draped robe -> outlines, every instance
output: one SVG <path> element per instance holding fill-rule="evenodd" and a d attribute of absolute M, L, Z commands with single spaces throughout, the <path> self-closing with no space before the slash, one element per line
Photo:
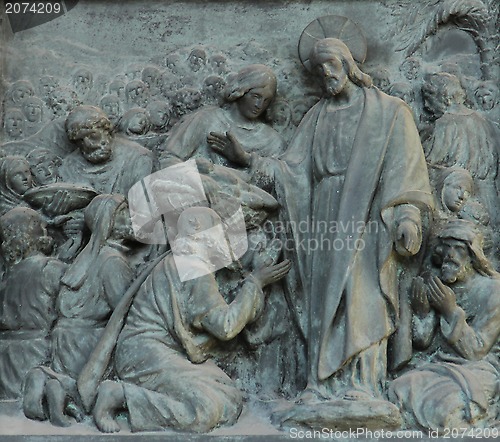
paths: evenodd
<path fill-rule="evenodd" d="M 425 428 L 437 429 L 447 427 L 463 428 L 473 423 L 479 426 L 489 419 L 495 419 L 498 408 L 500 389 L 500 279 L 475 274 L 469 280 L 452 286 L 457 298 L 457 305 L 449 323 L 443 316 L 439 316 L 432 310 L 426 318 L 414 317 L 414 341 L 425 344 L 425 351 L 421 354 L 417 353 L 412 363 L 413 367 L 391 383 L 389 390 L 389 399 L 405 411 L 407 420 Z M 428 363 L 425 356 L 432 355 Z"/>
<path fill-rule="evenodd" d="M 257 280 L 250 276 L 243 283 L 234 301 L 227 305 L 219 291 L 214 275 L 210 273 L 181 283 L 176 266 L 181 257 L 168 254 L 156 267 L 139 289 L 127 317 L 127 321 L 119 337 L 116 351 L 115 368 L 123 384 L 132 431 L 157 431 L 168 427 L 180 430 L 206 432 L 220 425 L 235 423 L 241 411 L 243 400 L 242 394 L 231 379 L 210 360 L 219 342 L 233 339 L 247 324 L 257 320 L 264 307 L 264 294 Z M 194 274 L 204 274 L 206 264 L 200 260 L 192 259 L 185 264 L 190 266 Z"/>
<path fill-rule="evenodd" d="M 294 271 L 299 278 L 302 290 L 294 290 L 295 311 L 309 344 L 310 380 L 326 380 L 357 355 L 389 337 L 397 327 L 399 308 L 396 255 L 393 248 L 394 230 L 400 220 L 408 218 L 420 223 L 419 209 L 433 207 L 427 169 L 419 137 L 410 109 L 400 100 L 386 95 L 375 88 L 363 88 L 362 97 L 345 108 L 332 108 L 329 98 L 323 98 L 306 114 L 288 148 L 273 171 L 280 201 L 286 209 L 283 216 L 289 227 L 294 241 L 292 256 L 298 267 Z M 365 247 L 352 247 L 356 240 L 362 240 Z"/>

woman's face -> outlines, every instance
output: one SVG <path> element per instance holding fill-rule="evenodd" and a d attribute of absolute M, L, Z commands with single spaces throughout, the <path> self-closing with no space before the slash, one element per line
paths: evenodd
<path fill-rule="evenodd" d="M 165 103 L 165 105 L 163 106 L 150 111 L 150 119 L 153 125 L 160 128 L 165 126 L 168 122 L 170 117 L 170 109 L 169 105 Z"/>
<path fill-rule="evenodd" d="M 117 97 L 115 98 L 117 99 L 113 99 L 105 100 L 101 101 L 101 107 L 103 111 L 107 114 L 108 118 L 115 120 L 119 117 L 120 113 L 120 103 Z"/>
<path fill-rule="evenodd" d="M 464 204 L 470 196 L 471 190 L 469 183 L 465 182 L 453 182 L 451 183 L 445 183 L 443 195 L 443 202 L 448 209 L 453 212 L 458 212 L 462 208 Z"/>
<path fill-rule="evenodd" d="M 267 86 L 251 89 L 240 98 L 237 101 L 237 105 L 240 112 L 243 117 L 249 120 L 254 120 L 260 117 L 268 107 L 274 97 L 274 89 L 269 85 L 265 85 Z"/>
<path fill-rule="evenodd" d="M 475 93 L 476 99 L 479 105 L 482 109 L 486 111 L 491 110 L 495 106 L 496 98 L 496 92 L 494 89 L 486 87 L 479 87 Z"/>
<path fill-rule="evenodd" d="M 77 91 L 81 93 L 88 93 L 91 87 L 92 79 L 92 74 L 89 72 L 85 71 L 81 71 L 76 74 L 74 78 L 74 86 Z"/>
<path fill-rule="evenodd" d="M 114 94 L 117 95 L 120 99 L 125 97 L 125 83 L 117 80 L 115 81 L 114 81 L 110 84 L 109 89 L 110 94 Z"/>
<path fill-rule="evenodd" d="M 126 92 L 127 100 L 130 102 L 137 103 L 141 101 L 144 97 L 145 91 L 145 86 L 142 82 L 135 82 L 131 84 L 129 83 L 126 88 Z"/>
<path fill-rule="evenodd" d="M 52 91 L 58 87 L 58 80 L 53 77 L 49 76 L 45 76 L 40 79 L 40 88 L 42 97 L 47 98 L 48 98 Z"/>
<path fill-rule="evenodd" d="M 28 190 L 32 187 L 32 176 L 30 170 L 29 165 L 22 162 L 16 162 L 12 167 L 10 171 L 8 179 L 10 188 L 17 194 L 22 195 Z"/>

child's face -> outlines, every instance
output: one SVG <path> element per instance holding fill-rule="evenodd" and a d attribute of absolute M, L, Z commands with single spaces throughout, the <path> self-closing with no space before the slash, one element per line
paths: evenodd
<path fill-rule="evenodd" d="M 443 203 L 450 211 L 454 212 L 458 212 L 462 208 L 464 204 L 470 196 L 470 187 L 468 183 L 463 182 L 461 183 L 445 183 L 443 195 Z"/>
<path fill-rule="evenodd" d="M 45 160 L 40 162 L 30 169 L 37 183 L 41 185 L 51 184 L 56 182 L 58 177 L 57 170 L 57 166 L 55 161 L 50 159 Z"/>

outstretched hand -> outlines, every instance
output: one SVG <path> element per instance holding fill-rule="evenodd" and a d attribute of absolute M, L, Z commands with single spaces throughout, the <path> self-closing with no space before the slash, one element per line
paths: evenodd
<path fill-rule="evenodd" d="M 411 291 L 411 302 L 412 310 L 418 315 L 422 317 L 428 314 L 431 309 L 427 294 L 428 290 L 422 277 L 418 277 L 414 278 Z"/>
<path fill-rule="evenodd" d="M 240 142 L 235 137 L 233 133 L 229 131 L 224 134 L 216 132 L 210 132 L 207 138 L 207 142 L 214 151 L 228 159 L 230 161 L 241 166 L 246 167 L 250 165 L 251 155 L 244 150 Z"/>
<path fill-rule="evenodd" d="M 260 281 L 263 288 L 268 285 L 278 281 L 284 277 L 289 271 L 291 267 L 291 262 L 287 259 L 280 263 L 269 266 L 265 266 L 261 268 L 256 270 L 252 273 L 255 278 Z"/>

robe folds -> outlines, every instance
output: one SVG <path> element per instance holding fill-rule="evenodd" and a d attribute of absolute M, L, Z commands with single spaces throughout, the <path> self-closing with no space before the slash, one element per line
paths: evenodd
<path fill-rule="evenodd" d="M 199 432 L 206 432 L 220 425 L 235 423 L 242 410 L 243 396 L 232 380 L 210 360 L 220 340 L 226 341 L 233 338 L 260 315 L 264 306 L 264 295 L 259 283 L 250 276 L 244 281 L 238 294 L 231 304 L 226 303 L 219 292 L 213 273 L 183 282 L 179 280 L 176 266 L 179 256 L 175 262 L 171 253 L 158 264 L 139 289 L 128 314 L 126 323 L 119 337 L 115 355 L 115 366 L 118 376 L 122 380 L 132 431 L 154 431 L 169 428 Z M 195 260 L 188 263 L 193 270 L 207 265 Z"/>
<path fill-rule="evenodd" d="M 330 100 L 324 97 L 306 114 L 288 148 L 278 162 L 262 164 L 263 169 L 270 166 L 275 170 L 264 172 L 274 174 L 279 200 L 284 208 L 283 219 L 293 239 L 291 258 L 298 264 L 292 271 L 298 275 L 303 294 L 295 288 L 295 310 L 304 333 L 308 338 L 313 376 L 322 381 L 334 374 L 359 353 L 391 335 L 397 329 L 399 308 L 396 253 L 393 246 L 395 229 L 399 221 L 408 218 L 420 223 L 420 210 L 426 210 L 433 206 L 426 162 L 410 108 L 400 100 L 389 96 L 374 88 L 363 88 L 363 95 L 355 104 L 342 108 L 332 108 Z"/>
<path fill-rule="evenodd" d="M 160 158 L 160 167 L 166 167 L 181 160 L 185 161 L 192 158 L 204 158 L 212 160 L 216 164 L 226 166 L 230 165 L 226 159 L 213 151 L 207 143 L 207 137 L 210 132 L 225 133 L 231 131 L 247 152 L 264 157 L 276 157 L 284 151 L 284 142 L 280 135 L 274 129 L 260 121 L 248 121 L 244 123 L 233 119 L 229 111 L 215 106 L 208 106 L 184 118 L 172 131 L 165 146 L 165 150 Z"/>
<path fill-rule="evenodd" d="M 422 353 L 416 353 L 408 370 L 392 382 L 388 391 L 389 399 L 405 412 L 408 421 L 424 428 L 438 429 L 449 428 L 464 428 L 470 425 L 483 426 L 485 422 L 498 419 L 500 390 L 500 279 L 475 274 L 468 281 L 451 286 L 458 301 L 452 316 L 448 320 L 431 310 L 428 316 L 421 318 L 414 316 L 414 341 L 427 343 Z"/>
<path fill-rule="evenodd" d="M 0 371 L 2 375 L 0 382 L 0 399 L 15 399 L 21 396 L 24 379 L 29 370 L 41 364 L 46 364 L 50 360 L 52 349 L 50 336 L 52 328 L 57 316 L 55 304 L 60 287 L 60 280 L 66 269 L 65 264 L 53 258 L 37 254 L 24 259 L 11 267 L 0 285 Z"/>

